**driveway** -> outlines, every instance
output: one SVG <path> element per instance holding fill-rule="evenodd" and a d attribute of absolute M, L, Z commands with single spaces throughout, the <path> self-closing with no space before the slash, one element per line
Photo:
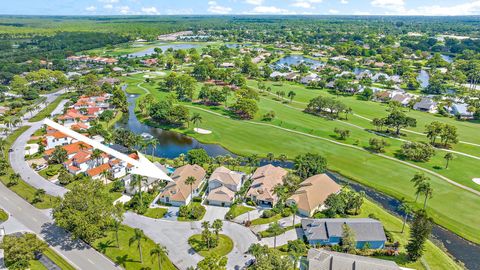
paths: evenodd
<path fill-rule="evenodd" d="M 169 257 L 174 264 L 180 269 L 186 269 L 191 266 L 196 266 L 199 261 L 204 258 L 197 253 L 188 245 L 188 238 L 193 235 L 201 233 L 201 222 L 181 222 L 162 219 L 153 219 L 130 212 L 126 212 L 125 217 L 124 224 L 136 228 L 142 229 L 148 237 L 154 241 L 163 245 L 169 250 Z M 252 256 L 245 254 L 251 244 L 259 242 L 254 235 L 248 228 L 232 222 L 225 221 L 223 227 L 222 233 L 229 236 L 234 241 L 234 247 L 231 253 L 228 254 L 228 264 L 227 269 L 241 269 Z"/>
<path fill-rule="evenodd" d="M 234 222 L 242 224 L 246 221 L 249 220 L 253 220 L 261 217 L 262 213 L 263 213 L 264 209 L 258 208 L 253 210 L 238 216 L 233 220 Z"/>
<path fill-rule="evenodd" d="M 303 231 L 300 227 L 295 229 L 289 230 L 283 234 L 278 236 L 277 235 L 276 243 L 277 247 L 280 246 L 287 244 L 289 240 L 290 241 L 298 239 L 302 239 L 304 234 L 303 235 Z M 274 245 L 274 237 L 267 237 L 269 238 L 264 238 L 260 240 L 261 244 L 268 245 L 269 247 L 273 247 Z"/>
<path fill-rule="evenodd" d="M 225 215 L 229 210 L 229 208 L 227 207 L 215 206 L 208 205 L 204 205 L 206 209 L 206 213 L 202 221 L 208 221 L 212 222 L 216 219 L 224 220 Z"/>
<path fill-rule="evenodd" d="M 282 227 L 288 227 L 293 225 L 293 217 L 291 216 L 280 219 L 278 222 Z M 267 224 L 265 224 L 254 226 L 251 227 L 251 230 L 255 232 L 253 233 L 257 233 L 268 229 L 271 223 Z M 297 215 L 295 218 L 295 224 L 297 224 L 301 223 L 301 219 L 303 218 Z"/>
<path fill-rule="evenodd" d="M 163 218 L 164 219 L 172 221 L 177 221 L 178 214 L 179 210 L 179 207 L 171 206 L 169 207 L 167 207 L 167 211 Z"/>

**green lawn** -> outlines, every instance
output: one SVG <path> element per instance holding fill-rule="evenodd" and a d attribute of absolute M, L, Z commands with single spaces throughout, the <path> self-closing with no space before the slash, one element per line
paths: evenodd
<path fill-rule="evenodd" d="M 46 168 L 38 172 L 39 175 L 46 179 L 50 179 L 57 175 L 59 171 L 63 166 L 62 164 L 53 164 L 51 165 L 50 165 Z"/>
<path fill-rule="evenodd" d="M 63 270 L 74 270 L 76 269 L 62 257 L 52 249 L 50 248 L 48 248 L 42 253 L 50 259 L 58 266 Z"/>
<path fill-rule="evenodd" d="M 423 258 L 429 268 L 425 268 L 420 261 L 414 262 L 414 263 L 406 261 L 405 251 L 405 247 L 408 241 L 408 226 L 403 234 L 401 233 L 402 221 L 398 218 L 390 214 L 380 206 L 368 200 L 365 200 L 359 215 L 353 217 L 368 217 L 369 214 L 374 214 L 382 223 L 385 229 L 391 232 L 395 241 L 397 241 L 401 244 L 400 251 L 402 256 L 392 257 L 380 257 L 383 259 L 387 259 L 396 261 L 400 265 L 411 268 L 418 269 L 443 269 L 447 270 L 454 269 L 463 269 L 458 265 L 445 253 L 431 242 L 429 240 L 425 247 L 425 252 Z"/>
<path fill-rule="evenodd" d="M 251 223 L 252 226 L 257 225 L 267 224 L 270 223 L 275 222 L 281 219 L 283 219 L 282 218 L 281 214 L 277 214 L 269 218 L 262 218 L 262 217 L 252 220 Z"/>
<path fill-rule="evenodd" d="M 291 159 L 301 153 L 316 152 L 325 156 L 328 160 L 330 170 L 335 171 L 353 180 L 398 198 L 404 197 L 411 202 L 415 200 L 414 189 L 410 181 L 418 169 L 370 153 L 362 149 L 374 135 L 340 122 L 327 120 L 302 113 L 298 108 L 290 107 L 263 97 L 259 103 L 260 111 L 254 121 L 242 121 L 228 118 L 225 111 L 221 106 L 216 108 L 188 104 L 191 113 L 198 113 L 203 117 L 200 127 L 213 131 L 208 135 L 198 134 L 187 128 L 174 130 L 196 138 L 205 143 L 214 143 L 219 144 L 236 154 L 243 155 L 257 154 L 264 158 L 269 151 L 276 155 L 285 154 Z M 434 191 L 433 198 L 428 201 L 428 211 L 438 224 L 474 242 L 480 242 L 480 227 L 476 226 L 480 222 L 478 196 L 448 183 L 444 180 L 432 174 L 428 174 Z M 472 183 L 471 178 L 480 176 L 480 168 L 477 164 L 478 160 L 457 156 L 448 170 L 443 169 L 444 161 L 441 154 L 437 154 L 429 163 L 414 163 L 419 166 L 444 175 L 472 188 L 480 188 Z M 384 104 L 360 101 L 350 97 L 350 102 L 366 111 L 373 110 L 367 117 L 376 117 L 386 115 Z M 338 141 L 333 132 L 334 127 L 347 128 L 351 131 L 351 137 L 345 141 Z M 309 91 L 315 92 L 312 97 L 322 93 L 330 94 L 322 90 L 311 90 L 301 86 L 291 87 L 289 83 L 287 90 L 296 89 L 298 100 Z M 262 114 L 273 109 L 278 117 L 272 123 L 266 123 L 259 120 Z M 158 90 L 155 86 L 145 85 L 159 100 L 168 94 Z M 401 142 L 389 139 L 392 145 L 386 155 L 393 156 L 395 148 L 399 148 Z M 463 128 L 462 132 L 475 133 L 473 123 L 459 122 L 468 126 Z M 431 118 L 435 116 L 419 112 L 410 112 Z M 416 205 L 421 206 L 421 199 Z M 358 119 L 351 116 L 348 119 Z M 358 147 L 354 145 L 359 140 Z"/>
<path fill-rule="evenodd" d="M 50 115 L 60 103 L 62 100 L 68 98 L 68 97 L 70 94 L 68 92 L 57 97 L 53 102 L 48 104 L 46 107 L 37 114 L 31 118 L 30 117 L 29 122 L 35 122 L 43 120 L 45 118 L 49 117 Z"/>
<path fill-rule="evenodd" d="M 28 184 L 24 181 L 20 179 L 16 185 L 8 187 L 18 195 L 27 201 L 31 203 L 35 195 L 36 189 Z M 8 151 L 15 140 L 18 136 L 24 132 L 30 127 L 25 126 L 19 128 L 16 130 L 6 138 L 6 143 L 4 155 L 8 161 Z M 43 201 L 32 205 L 40 209 L 45 209 L 52 208 L 55 201 L 55 198 L 47 194 L 46 194 Z M 8 186 L 9 180 L 9 176 L 14 173 L 10 166 L 7 170 L 7 174 L 3 176 L 0 176 L 0 180 L 4 185 Z"/>
<path fill-rule="evenodd" d="M 205 244 L 203 243 L 201 234 L 195 234 L 188 239 L 188 242 L 193 249 L 202 256 L 206 257 L 214 254 L 218 256 L 224 256 L 228 254 L 232 251 L 234 244 L 232 240 L 227 236 L 219 233 L 219 242 L 217 246 L 208 250 Z"/>
<path fill-rule="evenodd" d="M 150 251 L 154 248 L 155 244 L 151 239 L 147 238 L 147 240 L 141 242 L 143 258 L 143 265 L 140 261 L 140 258 L 136 243 L 129 246 L 128 241 L 134 234 L 133 228 L 122 225 L 119 235 L 120 246 L 118 249 L 116 245 L 117 245 L 114 231 L 107 231 L 105 237 L 94 242 L 93 247 L 100 252 L 104 254 L 114 262 L 128 270 L 133 269 L 158 269 L 158 263 L 156 257 L 152 258 L 150 255 Z M 163 270 L 174 270 L 176 269 L 168 257 L 163 257 L 162 264 Z"/>
<path fill-rule="evenodd" d="M 167 212 L 168 211 L 166 208 L 162 208 L 161 207 L 157 208 L 148 208 L 148 209 L 145 214 L 142 215 L 152 218 L 157 219 L 163 218 L 163 217 Z"/>
<path fill-rule="evenodd" d="M 47 270 L 47 269 L 40 261 L 36 260 L 32 260 L 28 263 L 30 263 L 30 265 L 29 269 L 32 270 Z"/>
<path fill-rule="evenodd" d="M 237 204 L 232 206 L 231 207 L 230 209 L 225 216 L 227 217 L 227 216 L 231 219 L 253 210 L 256 208 L 246 206 L 239 204 Z"/>
<path fill-rule="evenodd" d="M 0 208 L 0 222 L 4 222 L 8 220 L 9 216 L 4 210 Z"/>

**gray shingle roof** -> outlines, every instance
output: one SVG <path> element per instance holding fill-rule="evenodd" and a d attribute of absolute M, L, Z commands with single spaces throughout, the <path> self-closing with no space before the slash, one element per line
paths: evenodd
<path fill-rule="evenodd" d="M 395 262 L 349 254 L 341 253 L 319 249 L 310 249 L 308 253 L 309 270 L 399 270 L 401 269 Z"/>
<path fill-rule="evenodd" d="M 336 218 L 332 219 L 301 219 L 302 227 L 308 240 L 326 240 L 332 237 L 341 237 L 343 230 L 342 225 L 346 224 L 354 231 L 357 241 L 386 241 L 386 237 L 383 229 L 383 225 L 377 220 L 368 218 Z"/>

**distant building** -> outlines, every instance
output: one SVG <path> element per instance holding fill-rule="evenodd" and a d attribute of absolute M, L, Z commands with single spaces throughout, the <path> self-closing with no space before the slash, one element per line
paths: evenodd
<path fill-rule="evenodd" d="M 448 108 L 451 115 L 457 116 L 462 119 L 472 119 L 474 114 L 473 112 L 469 112 L 468 109 L 468 104 L 462 103 L 455 103 L 449 108 Z"/>
<path fill-rule="evenodd" d="M 303 84 L 307 85 L 311 83 L 312 82 L 321 80 L 320 79 L 320 78 L 317 74 L 313 73 L 312 73 L 308 75 L 302 78 L 301 78 L 300 82 Z"/>
<path fill-rule="evenodd" d="M 416 110 L 423 111 L 431 113 L 436 113 L 437 111 L 437 102 L 434 101 L 430 98 L 424 97 L 418 102 L 414 104 L 413 109 Z"/>
<path fill-rule="evenodd" d="M 337 252 L 320 249 L 310 249 L 307 256 L 308 264 L 308 270 L 398 270 L 402 269 L 393 261 L 384 260 L 373 258 Z"/>
<path fill-rule="evenodd" d="M 367 243 L 371 249 L 380 249 L 384 248 L 386 238 L 382 223 L 377 220 L 369 218 L 333 218 L 331 219 L 326 218 L 322 219 L 302 219 L 301 223 L 305 235 L 310 245 L 336 245 L 340 244 L 343 231 L 343 225 L 345 224 L 350 227 L 353 232 L 354 232 L 357 243 L 357 248 L 363 248 Z"/>

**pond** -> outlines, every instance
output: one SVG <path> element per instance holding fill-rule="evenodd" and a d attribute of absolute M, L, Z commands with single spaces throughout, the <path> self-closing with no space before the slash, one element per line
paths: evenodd
<path fill-rule="evenodd" d="M 310 66 L 314 69 L 320 66 L 324 65 L 324 63 L 320 61 L 305 57 L 301 55 L 291 55 L 283 57 L 274 63 L 273 64 L 275 68 L 279 69 L 293 65 L 295 66 L 300 64 L 303 63 Z"/>
<path fill-rule="evenodd" d="M 429 84 L 429 81 L 430 77 L 428 72 L 422 69 L 419 73 L 417 77 L 417 81 L 420 83 L 420 87 L 422 88 L 426 88 Z"/>
<path fill-rule="evenodd" d="M 176 132 L 148 126 L 140 122 L 134 113 L 135 101 L 138 95 L 129 95 L 127 99 L 129 103 L 129 114 L 124 116 L 121 121 L 117 122 L 115 127 L 127 129 L 137 134 L 148 133 L 155 137 L 159 142 L 154 154 L 159 157 L 172 158 L 178 157 L 181 153 L 186 154 L 189 150 L 199 148 L 205 149 L 208 154 L 213 157 L 220 155 L 230 155 L 234 157 L 237 156 L 219 145 L 213 144 L 204 144 L 193 138 Z M 449 253 L 465 264 L 468 269 L 480 269 L 480 245 L 476 245 L 437 225 L 435 225 L 432 232 L 432 236 L 444 244 Z M 378 203 L 384 208 L 390 212 L 399 216 L 403 214 L 398 209 L 400 202 L 396 199 L 379 192 L 343 177 L 340 175 L 332 172 L 328 172 L 330 177 L 340 184 L 349 184 L 355 191 L 364 191 L 369 198 Z M 293 168 L 293 162 L 270 162 L 264 159 L 260 163 L 261 166 L 269 163 L 287 168 Z M 146 152 L 150 154 L 153 149 L 149 148 Z"/>
<path fill-rule="evenodd" d="M 200 46 L 199 44 L 180 43 L 177 43 L 173 44 L 161 44 L 158 46 L 146 49 L 145 50 L 133 53 L 127 55 L 127 57 L 131 58 L 147 56 L 155 53 L 154 48 L 159 48 L 163 51 L 165 51 L 171 48 L 171 49 L 175 50 L 196 48 Z"/>

